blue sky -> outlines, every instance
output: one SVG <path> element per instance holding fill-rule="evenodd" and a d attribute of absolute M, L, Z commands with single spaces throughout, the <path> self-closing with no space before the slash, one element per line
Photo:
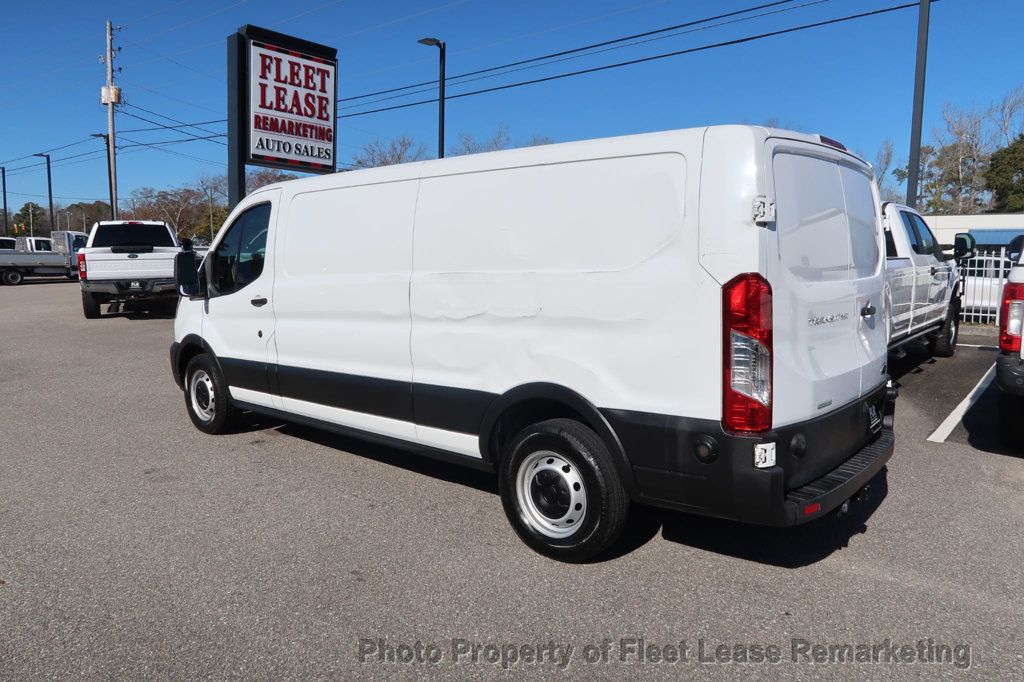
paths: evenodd
<path fill-rule="evenodd" d="M 7 56 L 0 107 L 0 164 L 8 168 L 9 203 L 13 212 L 29 199 L 45 204 L 46 180 L 43 168 L 23 168 L 40 160 L 14 158 L 77 141 L 106 129 L 105 109 L 99 104 L 105 19 L 122 26 L 114 41 L 123 48 L 116 61 L 126 102 L 188 123 L 225 117 L 225 37 L 244 23 L 256 24 L 339 48 L 339 98 L 436 78 L 436 49 L 417 44 L 417 38 L 436 35 L 448 43 L 448 74 L 452 75 L 762 4 L 768 0 L 333 0 L 199 0 L 36 1 L 8 3 L 4 10 Z M 463 131 L 485 138 L 504 122 L 517 142 L 537 133 L 562 141 L 721 123 L 759 123 L 769 120 L 834 137 L 872 158 L 883 139 L 892 138 L 898 159 L 906 159 L 909 142 L 917 15 L 913 9 L 798 33 L 542 84 L 449 101 L 447 111 L 449 142 Z M 926 138 L 939 121 L 943 102 L 984 107 L 1024 80 L 1019 50 L 1024 4 L 1021 0 L 942 0 L 933 5 L 925 119 Z M 900 0 L 798 0 L 772 9 L 786 11 L 449 88 L 451 94 L 666 52 L 900 4 Z M 223 173 L 226 147 L 207 140 L 164 147 L 194 159 L 142 147 L 124 148 L 118 158 L 121 197 L 140 187 L 170 187 L 194 180 L 201 173 Z M 407 133 L 435 152 L 436 104 L 340 120 L 338 158 L 346 162 L 366 141 Z M 103 147 L 98 139 L 52 152 L 54 194 L 58 203 L 107 196 L 103 154 L 56 161 Z M 181 139 L 187 135 L 167 130 L 123 134 L 118 144 Z M 119 130 L 152 127 L 149 123 L 118 114 Z M 170 122 L 135 108 L 125 110 L 154 120 Z M 224 132 L 224 123 L 202 126 L 215 133 Z"/>

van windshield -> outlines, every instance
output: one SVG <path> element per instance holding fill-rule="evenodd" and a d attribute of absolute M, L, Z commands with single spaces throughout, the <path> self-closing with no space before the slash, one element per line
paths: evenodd
<path fill-rule="evenodd" d="M 92 247 L 105 247 L 139 245 L 150 245 L 156 247 L 173 247 L 175 244 L 168 228 L 162 225 L 128 224 L 97 225 Z"/>

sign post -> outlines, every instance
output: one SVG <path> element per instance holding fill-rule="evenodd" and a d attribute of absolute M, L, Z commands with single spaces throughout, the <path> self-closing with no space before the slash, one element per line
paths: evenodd
<path fill-rule="evenodd" d="M 250 25 L 245 25 L 227 39 L 228 80 L 228 177 L 229 211 L 245 196 L 245 168 L 247 164 L 312 173 L 333 173 L 336 168 L 337 49 Z"/>

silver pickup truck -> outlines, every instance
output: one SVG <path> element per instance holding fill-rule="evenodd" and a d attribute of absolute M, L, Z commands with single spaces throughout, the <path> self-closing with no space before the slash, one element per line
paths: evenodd
<path fill-rule="evenodd" d="M 20 284 L 26 275 L 43 276 L 62 276 L 72 279 L 77 278 L 77 267 L 75 256 L 77 250 L 85 245 L 88 236 L 85 232 L 69 231 L 53 231 L 49 237 L 26 236 L 0 239 L 0 279 L 4 284 L 13 285 Z"/>
<path fill-rule="evenodd" d="M 904 345 L 912 341 L 925 341 L 932 355 L 950 358 L 955 352 L 958 335 L 962 293 L 956 260 L 973 255 L 973 238 L 966 234 L 958 235 L 956 246 L 939 244 L 925 221 L 914 209 L 895 203 L 887 203 L 882 206 L 886 246 L 886 283 L 884 298 L 887 311 L 888 334 L 890 351 L 900 352 Z"/>
<path fill-rule="evenodd" d="M 174 281 L 174 257 L 183 250 L 174 231 L 166 223 L 153 221 L 102 221 L 94 225 L 85 248 L 81 249 L 77 255 L 84 317 L 91 319 L 99 317 L 103 303 L 120 305 L 129 302 L 149 308 L 162 304 L 168 307 L 176 304 L 178 296 Z"/>

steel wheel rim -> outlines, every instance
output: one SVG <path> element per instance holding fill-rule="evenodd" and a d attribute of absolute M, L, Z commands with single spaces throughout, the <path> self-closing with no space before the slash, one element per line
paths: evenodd
<path fill-rule="evenodd" d="M 211 377 L 205 370 L 198 370 L 193 373 L 189 386 L 190 400 L 193 410 L 200 419 L 205 422 L 211 421 L 214 417 L 216 412 L 216 401 L 214 387 Z"/>
<path fill-rule="evenodd" d="M 532 453 L 520 464 L 516 477 L 516 495 L 526 523 L 530 528 L 549 538 L 560 539 L 572 535 L 585 519 L 587 511 L 587 494 L 584 482 L 576 466 L 566 458 L 552 451 L 543 450 Z"/>

